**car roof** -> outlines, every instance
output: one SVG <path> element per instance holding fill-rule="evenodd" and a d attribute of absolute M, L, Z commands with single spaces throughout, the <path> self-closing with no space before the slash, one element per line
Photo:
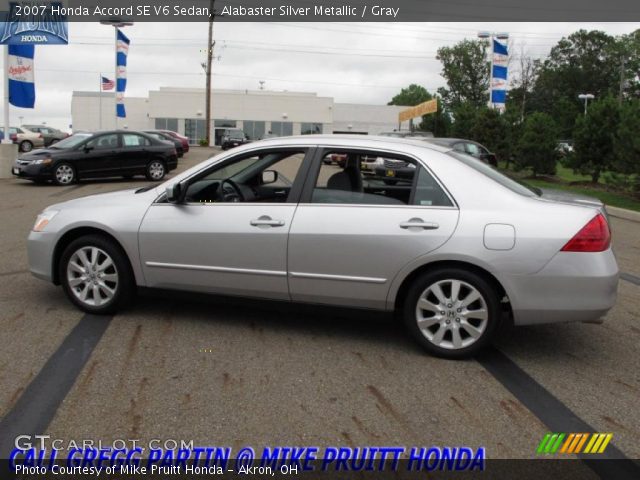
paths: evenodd
<path fill-rule="evenodd" d="M 246 149 L 252 149 L 259 145 L 270 146 L 303 145 L 307 145 L 311 146 L 319 144 L 334 146 L 339 146 L 350 147 L 354 146 L 373 149 L 380 148 L 384 148 L 393 149 L 403 145 L 441 152 L 446 152 L 452 149 L 443 146 L 412 138 L 402 138 L 372 135 L 344 134 L 313 134 L 311 135 L 305 135 L 269 138 L 250 143 L 242 147 L 238 147 L 233 151 L 237 151 L 241 148 Z"/>

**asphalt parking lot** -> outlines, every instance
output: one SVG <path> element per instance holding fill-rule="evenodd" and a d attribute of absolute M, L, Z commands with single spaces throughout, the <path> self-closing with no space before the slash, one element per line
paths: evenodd
<path fill-rule="evenodd" d="M 5 435 L 11 426 L 66 439 L 188 439 L 197 444 L 260 448 L 275 445 L 404 445 L 450 445 L 485 446 L 489 458 L 533 458 L 542 437 L 549 431 L 589 431 L 614 433 L 606 455 L 640 459 L 640 223 L 612 217 L 614 245 L 622 273 L 628 274 L 619 283 L 619 301 L 602 324 L 573 324 L 504 329 L 494 349 L 478 361 L 445 361 L 425 355 L 389 316 L 214 298 L 144 295 L 133 309 L 109 319 L 86 317 L 66 300 L 61 289 L 31 277 L 27 267 L 26 238 L 37 214 L 47 205 L 90 194 L 148 185 L 142 177 L 128 181 L 120 180 L 82 183 L 68 187 L 42 186 L 15 179 L 1 180 L 0 228 L 0 413 Z M 61 352 L 80 327 L 92 338 L 69 378 L 67 390 L 46 384 L 43 373 L 58 371 Z M 195 148 L 181 161 L 179 171 L 208 157 L 211 151 Z M 59 390 L 38 407 L 50 388 Z"/>

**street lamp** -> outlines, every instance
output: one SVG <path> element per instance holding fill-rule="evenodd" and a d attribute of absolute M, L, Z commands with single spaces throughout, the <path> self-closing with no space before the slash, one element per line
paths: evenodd
<path fill-rule="evenodd" d="M 493 67 L 493 62 L 494 58 L 493 53 L 493 39 L 508 40 L 509 34 L 505 32 L 498 32 L 480 31 L 477 35 L 478 38 L 483 39 L 488 39 L 490 44 L 490 60 L 489 83 L 489 98 L 488 105 L 491 109 L 492 105 L 492 89 Z"/>
<path fill-rule="evenodd" d="M 592 94 L 579 94 L 578 97 L 580 100 L 584 100 L 584 115 L 588 114 L 587 113 L 587 108 L 588 102 L 589 100 L 593 100 L 596 97 Z"/>
<path fill-rule="evenodd" d="M 100 24 L 114 27 L 115 37 L 115 61 L 114 81 L 116 84 L 114 95 L 114 102 L 115 100 L 114 111 L 116 108 L 118 91 L 117 87 L 118 71 L 117 59 L 118 45 L 118 29 L 133 25 L 133 22 L 125 21 L 124 19 L 115 17 L 108 18 L 110 19 L 100 21 Z M 115 114 L 115 128 L 117 129 L 118 122 L 117 111 Z"/>

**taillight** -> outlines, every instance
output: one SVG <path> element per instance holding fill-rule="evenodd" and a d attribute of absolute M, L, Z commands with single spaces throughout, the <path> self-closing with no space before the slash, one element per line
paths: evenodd
<path fill-rule="evenodd" d="M 607 221 L 603 215 L 599 213 L 584 226 L 561 250 L 567 252 L 600 252 L 608 249 L 610 245 L 611 239 L 610 231 Z"/>

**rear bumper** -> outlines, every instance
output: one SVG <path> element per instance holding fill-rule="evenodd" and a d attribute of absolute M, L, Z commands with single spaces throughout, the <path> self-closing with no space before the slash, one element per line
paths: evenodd
<path fill-rule="evenodd" d="M 605 315 L 616 303 L 619 270 L 612 249 L 603 252 L 593 253 L 578 253 L 560 252 L 538 273 L 530 275 L 509 276 L 505 282 L 514 315 L 514 324 L 519 325 L 581 321 L 595 321 Z"/>

